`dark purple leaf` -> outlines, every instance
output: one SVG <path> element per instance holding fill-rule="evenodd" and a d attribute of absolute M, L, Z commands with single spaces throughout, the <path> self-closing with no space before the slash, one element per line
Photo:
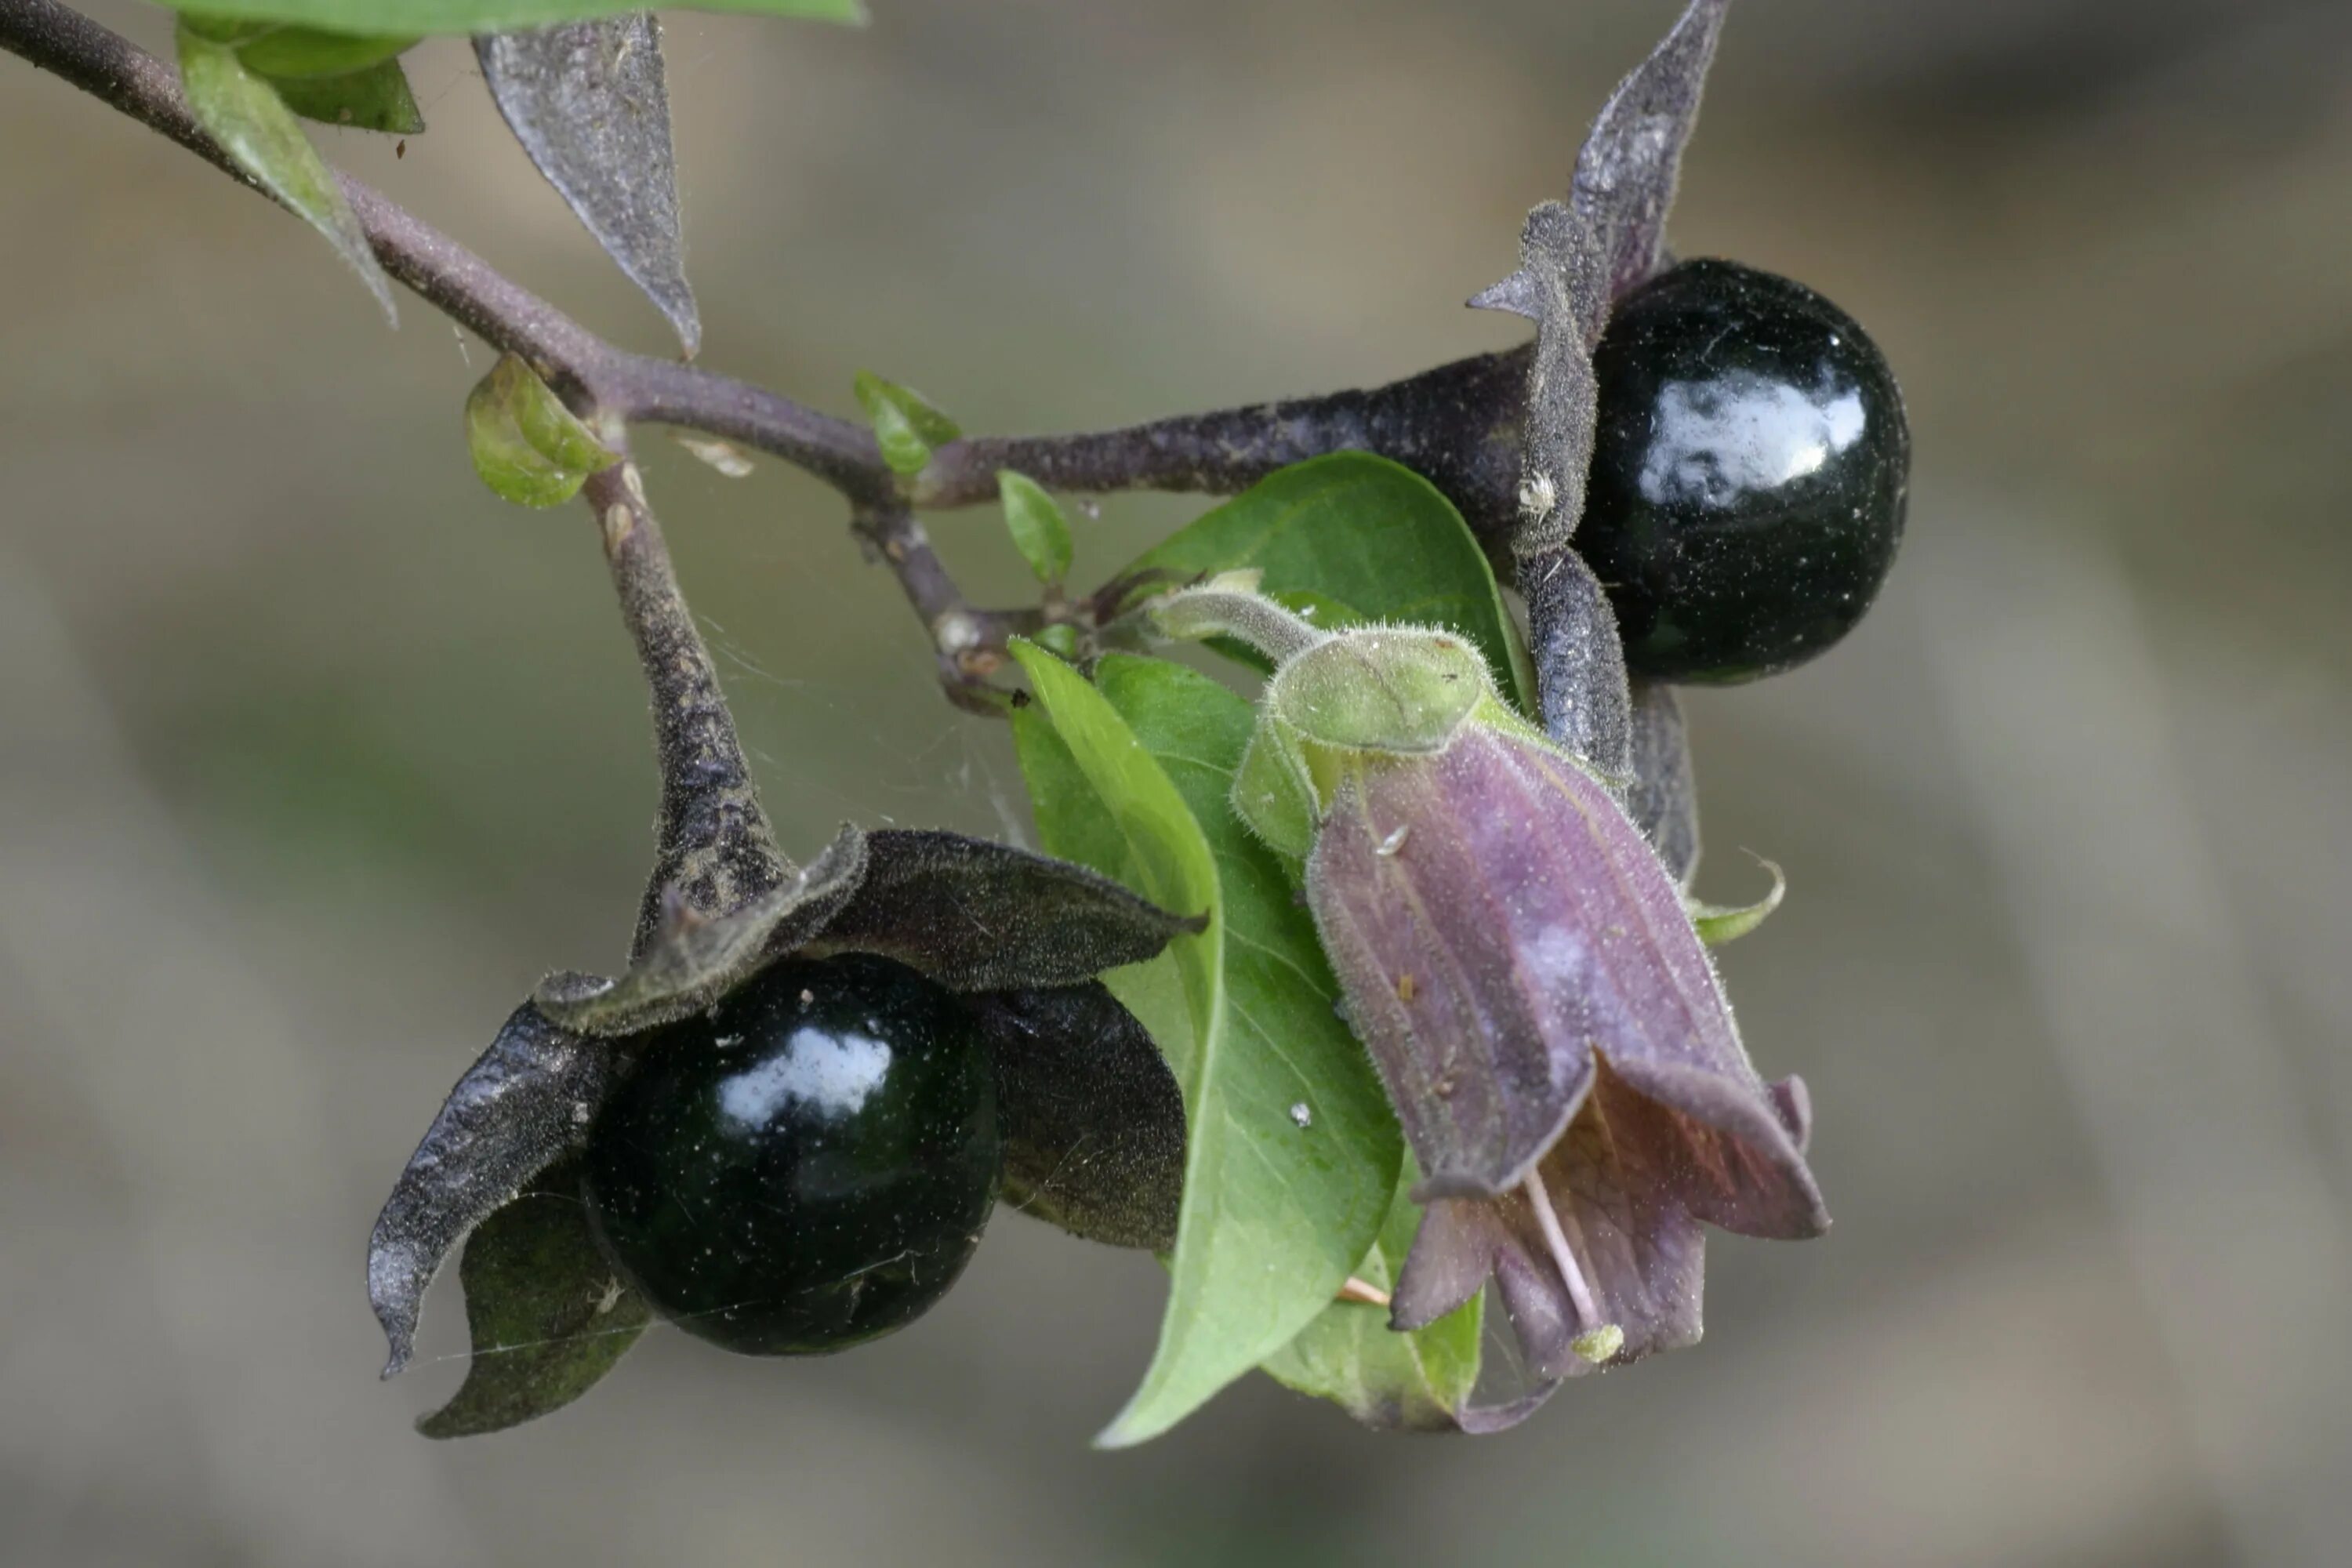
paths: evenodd
<path fill-rule="evenodd" d="M 683 267 L 681 225 L 658 20 L 649 12 L 476 38 L 477 56 L 499 109 L 531 158 L 600 244 L 670 320 L 688 358 L 699 348 L 699 316 Z"/>
<path fill-rule="evenodd" d="M 1699 859 L 1701 845 L 1694 772 L 1684 718 L 1673 687 L 1659 681 L 1637 680 L 1632 683 L 1631 763 L 1633 779 L 1628 792 L 1628 810 L 1680 888 L 1689 889 Z"/>
<path fill-rule="evenodd" d="M 1728 0 L 1694 0 L 1680 20 L 1647 58 L 1623 79 L 1596 119 L 1578 158 L 1571 183 L 1570 205 L 1596 237 L 1609 300 L 1620 298 L 1657 271 L 1664 253 L 1664 226 L 1675 188 L 1682 154 L 1693 131 Z M 1584 322 L 1588 346 L 1598 342 L 1606 315 Z"/>
<path fill-rule="evenodd" d="M 863 883 L 811 943 L 813 952 L 863 951 L 895 958 L 959 992 L 1077 984 L 1104 970 L 1155 957 L 1173 935 L 1201 930 L 1202 921 L 1171 915 L 1091 870 L 1008 846 L 941 830 L 883 829 L 866 835 L 867 867 Z"/>
<path fill-rule="evenodd" d="M 1166 1252 L 1174 1247 L 1183 1181 L 1186 1125 L 1180 1088 L 1144 1027 L 1099 983 L 1082 985 L 992 993 L 968 999 L 986 1034 L 997 1073 L 1005 1203 L 1080 1237 L 1108 1244 Z"/>
<path fill-rule="evenodd" d="M 424 1292 L 445 1258 L 471 1230 L 512 1199 L 535 1174 L 578 1148 L 612 1081 L 610 1048 L 555 1025 L 528 1003 L 512 1014 L 488 1050 L 457 1084 L 404 1169 L 373 1227 L 368 1259 L 370 1298 L 391 1347 L 384 1376 L 395 1374 L 408 1363 Z"/>
<path fill-rule="evenodd" d="M 472 1351 L 466 1379 L 450 1401 L 417 1423 L 425 1436 L 446 1438 L 500 1430 L 541 1415 L 573 1401 L 604 1375 L 651 1321 L 651 1311 L 640 1295 L 615 1274 L 598 1249 L 578 1193 L 576 1163 L 566 1161 L 545 1171 L 522 1194 L 483 1222 L 467 1241 L 461 1267 Z"/>

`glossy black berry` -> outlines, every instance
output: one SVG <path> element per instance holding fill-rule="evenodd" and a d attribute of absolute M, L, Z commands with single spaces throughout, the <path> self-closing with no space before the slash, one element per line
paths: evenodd
<path fill-rule="evenodd" d="M 874 956 L 777 963 L 705 1015 L 647 1034 L 633 1045 L 639 1064 L 598 1116 L 584 1161 L 583 1195 L 605 1252 L 659 1312 L 688 1331 L 741 1353 L 799 1354 L 839 1351 L 908 1324 L 946 1293 L 973 1253 L 993 1202 L 1000 1150 L 992 1070 L 978 1026 L 955 997 L 901 964 Z"/>
<path fill-rule="evenodd" d="M 1853 319 L 1802 285 L 1727 261 L 1700 260 L 1675 266 L 1619 301 L 1595 353 L 1599 418 L 1587 503 L 1574 542 L 1608 589 L 1634 671 L 1677 681 L 1735 682 L 1786 668 L 1827 649 L 1862 619 L 1890 568 L 1903 528 L 1910 445 L 1900 394 L 1883 355 Z"/>

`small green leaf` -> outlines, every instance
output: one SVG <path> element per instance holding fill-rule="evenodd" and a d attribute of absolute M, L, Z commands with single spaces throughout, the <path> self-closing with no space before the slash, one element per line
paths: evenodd
<path fill-rule="evenodd" d="M 645 9 L 642 0 L 209 0 L 201 9 L 209 24 L 236 19 L 300 25 L 353 35 L 479 35 L 629 14 Z M 696 9 L 861 24 L 866 17 L 861 0 L 696 0 Z"/>
<path fill-rule="evenodd" d="M 1113 876 L 1164 907 L 1211 911 L 1202 935 L 1176 937 L 1168 949 L 1183 1006 L 1171 1016 L 1156 964 L 1105 977 L 1167 1052 L 1185 1098 L 1189 1128 L 1185 1193 L 1160 1347 L 1137 1394 L 1098 1441 L 1117 1447 L 1155 1436 L 1292 1339 L 1328 1305 L 1386 1219 L 1402 1153 L 1401 1137 L 1367 1058 L 1332 1010 L 1338 989 L 1281 868 L 1234 818 L 1227 803 L 1234 770 L 1255 721 L 1249 703 L 1202 675 L 1163 661 L 1113 655 L 1098 667 L 1099 689 L 1032 644 L 1013 648 L 1038 694 L 1035 708 L 1016 713 L 1016 742 L 1047 848 Z M 1310 1127 L 1300 1129 L 1292 1108 L 1308 1106 Z"/>
<path fill-rule="evenodd" d="M 272 26 L 236 43 L 240 61 L 250 70 L 277 80 L 347 76 L 393 59 L 420 40 L 415 32 L 393 36 L 357 35 L 301 26 Z"/>
<path fill-rule="evenodd" d="M 1039 484 L 1014 470 L 1006 469 L 998 471 L 1001 498 L 1007 524 L 1016 547 L 1042 584 L 1058 583 L 1067 575 L 1073 557 L 1072 539 L 1066 518 L 1057 503 Z"/>
<path fill-rule="evenodd" d="M 449 1403 L 418 1421 L 418 1430 L 429 1437 L 446 1438 L 501 1430 L 551 1412 L 579 1398 L 608 1372 L 651 1321 L 645 1300 L 616 1276 L 597 1248 L 577 1192 L 575 1165 L 567 1162 L 551 1168 L 517 1199 L 491 1215 L 468 1239 L 461 1268 L 471 1344 L 467 1377 Z"/>
<path fill-rule="evenodd" d="M 618 460 L 520 358 L 509 353 L 469 394 L 465 411 L 468 445 L 478 473 L 497 495 L 520 504 L 545 508 L 562 503 L 576 494 L 588 475 Z"/>
<path fill-rule="evenodd" d="M 1759 862 L 1773 879 L 1773 887 L 1764 898 L 1748 906 L 1719 906 L 1691 900 L 1685 905 L 1702 941 L 1711 947 L 1723 945 L 1750 932 L 1780 906 L 1786 891 L 1786 879 L 1779 865 L 1756 856 Z"/>
<path fill-rule="evenodd" d="M 281 80 L 277 83 L 281 99 L 296 114 L 320 122 L 399 135 L 419 135 L 426 128 L 400 60 L 387 59 L 369 68 L 341 76 Z"/>
<path fill-rule="evenodd" d="M 1080 640 L 1077 629 L 1070 624 L 1057 622 L 1045 626 L 1039 631 L 1035 639 L 1039 644 L 1066 661 L 1076 662 L 1079 656 Z"/>
<path fill-rule="evenodd" d="M 310 143 L 294 115 L 269 82 L 244 67 L 233 47 L 214 41 L 184 25 L 178 29 L 178 55 L 184 88 L 193 115 L 240 169 L 324 236 L 373 292 L 391 323 L 398 324 L 391 284 L 376 259 L 367 237 L 350 209 L 337 179 Z"/>
<path fill-rule="evenodd" d="M 1402 1334 L 1389 1329 L 1386 1308 L 1345 1300 L 1329 1305 L 1295 1339 L 1264 1363 L 1264 1370 L 1293 1390 L 1335 1402 L 1365 1425 L 1382 1429 L 1453 1430 L 1469 1402 L 1480 1370 L 1484 1293 L 1421 1331 Z M 1392 1289 L 1420 1223 L 1422 1210 L 1408 1195 L 1420 1173 L 1406 1160 L 1386 1224 L 1355 1276 L 1383 1291 Z"/>
<path fill-rule="evenodd" d="M 1181 530 L 1129 566 L 1124 575 L 1152 572 L 1151 591 L 1202 574 L 1254 567 L 1262 571 L 1261 591 L 1332 630 L 1335 619 L 1443 625 L 1475 642 L 1522 712 L 1535 711 L 1532 668 L 1483 552 L 1451 501 L 1419 475 L 1385 458 L 1350 451 L 1319 458 L 1280 470 Z"/>
<path fill-rule="evenodd" d="M 913 390 L 861 371 L 855 379 L 855 395 L 872 424 L 877 444 L 887 464 L 898 474 L 912 477 L 929 463 L 933 448 L 959 438 L 961 430 L 950 418 Z"/>

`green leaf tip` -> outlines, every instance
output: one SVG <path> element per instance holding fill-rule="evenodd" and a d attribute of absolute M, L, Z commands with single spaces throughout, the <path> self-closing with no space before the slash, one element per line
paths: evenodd
<path fill-rule="evenodd" d="M 312 146 L 276 87 L 240 60 L 236 47 L 215 40 L 184 21 L 177 29 L 177 50 L 183 85 L 192 114 L 240 170 L 324 237 L 373 293 L 391 325 L 397 326 L 397 310 L 390 284 L 335 175 Z"/>
<path fill-rule="evenodd" d="M 619 460 L 521 359 L 509 353 L 476 386 L 466 402 L 466 423 L 469 449 L 478 476 L 500 498 L 537 509 L 559 505 L 577 493 L 587 476 Z"/>
<path fill-rule="evenodd" d="M 1700 937 L 1709 947 L 1721 946 L 1753 931 L 1781 905 L 1786 890 L 1786 879 L 1779 865 L 1759 856 L 1751 857 L 1773 878 L 1772 889 L 1760 900 L 1747 906 L 1720 906 L 1691 900 L 1686 906 Z"/>
<path fill-rule="evenodd" d="M 855 395 L 872 425 L 877 445 L 887 465 L 898 475 L 911 478 L 928 466 L 933 449 L 956 439 L 962 434 L 955 422 L 916 391 L 863 371 L 856 375 L 854 385 Z"/>
<path fill-rule="evenodd" d="M 1016 548 L 1042 584 L 1058 584 L 1067 576 L 1073 559 L 1073 542 L 1066 515 L 1049 493 L 1034 480 L 1010 468 L 998 471 L 1000 495 L 1007 527 Z"/>

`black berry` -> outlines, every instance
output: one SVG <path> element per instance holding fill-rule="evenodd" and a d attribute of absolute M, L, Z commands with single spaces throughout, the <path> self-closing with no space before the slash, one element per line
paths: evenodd
<path fill-rule="evenodd" d="M 803 1354 L 837 1351 L 905 1327 L 947 1292 L 975 1249 L 993 1201 L 1000 1150 L 992 1069 L 976 1023 L 954 997 L 906 966 L 876 956 L 777 963 L 708 1013 L 639 1037 L 636 1068 L 598 1115 L 584 1162 L 583 1195 L 606 1253 L 659 1312 L 690 1332 L 744 1354 Z"/>
<path fill-rule="evenodd" d="M 1574 542 L 1610 592 L 1633 669 L 1650 678 L 1727 683 L 1783 670 L 1828 648 L 1862 619 L 1889 569 L 1903 529 L 1910 445 L 1900 394 L 1883 355 L 1850 316 L 1793 281 L 1723 260 L 1676 265 L 1619 301 L 1595 353 L 1599 417 L 1588 499 Z"/>

